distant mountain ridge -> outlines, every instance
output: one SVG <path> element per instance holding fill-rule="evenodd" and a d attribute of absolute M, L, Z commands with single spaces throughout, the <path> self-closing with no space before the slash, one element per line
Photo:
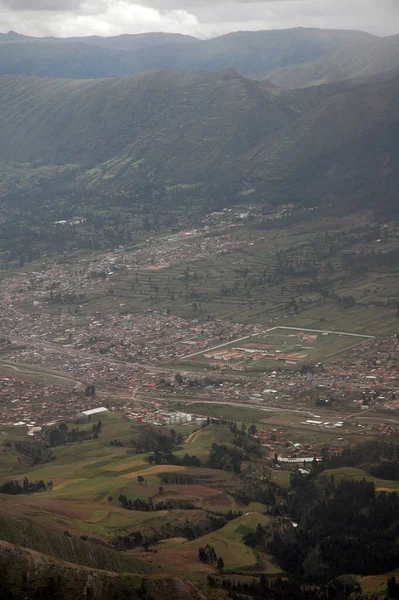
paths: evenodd
<path fill-rule="evenodd" d="M 309 83 L 309 77 L 321 79 L 323 72 L 323 62 L 312 70 L 309 65 L 318 65 L 320 61 L 328 61 L 328 57 L 354 56 L 356 47 L 367 54 L 368 46 L 377 48 L 384 47 L 387 54 L 396 53 L 399 42 L 390 42 L 363 32 L 297 28 L 295 29 L 247 32 L 237 32 L 205 40 L 176 34 L 156 33 L 107 37 L 94 36 L 77 38 L 31 38 L 11 32 L 0 35 L 0 74 L 21 74 L 45 76 L 57 78 L 98 78 L 120 76 L 151 70 L 157 70 L 165 68 L 182 72 L 201 71 L 216 72 L 224 69 L 233 68 L 242 75 L 257 78 L 266 77 L 284 87 L 298 87 L 297 83 L 305 85 Z M 387 56 L 388 69 L 392 61 Z M 348 69 L 351 75 L 354 69 Z"/>

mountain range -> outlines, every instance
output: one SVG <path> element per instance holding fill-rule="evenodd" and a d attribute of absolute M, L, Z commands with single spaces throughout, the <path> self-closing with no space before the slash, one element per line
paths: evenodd
<path fill-rule="evenodd" d="M 255 190 L 259 200 L 317 202 L 331 199 L 393 204 L 399 187 L 399 37 L 379 38 L 360 32 L 297 29 L 283 31 L 236 33 L 203 41 L 191 37 L 160 33 L 108 38 L 34 39 L 10 33 L 0 37 L 0 69 L 4 74 L 0 76 L 0 159 L 5 165 L 11 162 L 43 168 L 48 164 L 73 168 L 72 183 L 80 189 L 93 189 L 102 194 L 119 194 L 143 186 L 150 190 L 183 185 L 195 189 L 205 184 L 214 190 L 229 189 L 230 203 L 242 190 Z M 128 64 L 131 70 L 140 70 L 140 64 L 148 69 L 120 77 L 103 77 L 104 73 L 121 75 Z M 175 70 L 154 68 L 162 55 L 163 67 L 173 65 Z"/>
<path fill-rule="evenodd" d="M 190 36 L 160 33 L 106 37 L 95 36 L 76 38 L 32 38 L 11 32 L 0 36 L 0 74 L 24 74 L 63 78 L 96 78 L 121 76 L 149 70 L 169 69 L 181 72 L 202 71 L 212 72 L 232 68 L 242 75 L 253 78 L 266 78 L 282 87 L 289 88 L 318 83 L 325 83 L 351 77 L 371 74 L 397 65 L 399 56 L 399 36 L 381 38 L 360 32 L 298 28 L 286 30 L 250 32 L 237 32 L 206 40 L 199 40 Z"/>

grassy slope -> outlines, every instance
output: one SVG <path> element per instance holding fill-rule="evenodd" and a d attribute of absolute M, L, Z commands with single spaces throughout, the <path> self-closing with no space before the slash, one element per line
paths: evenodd
<path fill-rule="evenodd" d="M 4 575 L 0 584 L 0 594 L 2 584 L 8 593 L 12 590 L 13 598 L 37 597 L 56 598 L 62 589 L 62 598 L 68 600 L 88 596 L 94 600 L 108 600 L 124 598 L 132 600 L 137 597 L 167 600 L 209 600 L 224 597 L 218 592 L 175 577 L 164 575 L 144 577 L 133 573 L 118 574 L 110 569 L 102 570 L 89 568 L 68 562 L 57 560 L 46 555 L 29 549 L 17 547 L 6 542 L 0 542 L 0 568 Z"/>
<path fill-rule="evenodd" d="M 6 76 L 0 77 L 0 132 L 9 141 L 1 154 L 3 158 L 23 161 L 38 160 L 60 163 L 78 162 L 92 165 L 120 156 L 124 161 L 123 168 L 118 174 L 121 180 L 150 176 L 154 170 L 156 177 L 170 178 L 179 183 L 190 177 L 195 180 L 209 174 L 216 162 L 228 161 L 241 155 L 279 128 L 292 121 L 295 115 L 285 100 L 281 100 L 257 83 L 248 81 L 231 72 L 216 74 L 180 74 L 163 70 L 119 79 L 78 81 Z M 140 166 L 135 165 L 140 158 Z"/>
<path fill-rule="evenodd" d="M 103 417 L 103 432 L 99 439 L 55 448 L 54 453 L 57 459 L 53 462 L 31 468 L 19 467 L 16 458 L 10 461 L 10 455 L 3 452 L 0 456 L 0 481 L 27 476 L 33 480 L 54 481 L 54 490 L 34 495 L 18 497 L 17 509 L 11 496 L 2 495 L 0 505 L 0 511 L 14 519 L 21 517 L 34 518 L 34 522 L 46 528 L 50 525 L 61 536 L 66 528 L 76 535 L 82 533 L 106 540 L 120 534 L 160 527 L 171 519 L 166 510 L 149 513 L 127 511 L 120 507 L 117 499 L 122 492 L 129 498 L 139 498 L 146 499 L 151 496 L 156 502 L 167 499 L 181 499 L 192 500 L 196 506 L 221 511 L 238 508 L 235 501 L 227 492 L 239 484 L 238 477 L 215 469 L 180 467 L 168 465 L 150 466 L 145 455 L 134 455 L 129 442 L 141 429 L 115 414 Z M 175 453 L 182 456 L 186 453 L 195 454 L 202 459 L 206 459 L 213 441 L 226 442 L 229 438 L 224 427 L 214 431 L 203 430 L 190 437 L 192 428 L 182 428 L 189 440 Z M 193 477 L 195 481 L 192 485 L 163 484 L 164 494 L 160 495 L 161 474 L 183 472 Z M 202 520 L 207 515 L 202 511 L 178 511 L 173 512 L 173 520 L 177 523 L 184 522 L 185 518 Z M 109 447 L 108 442 L 114 439 L 122 440 L 128 445 L 120 448 Z M 145 478 L 145 484 L 139 484 L 136 477 L 141 473 Z M 107 500 L 111 495 L 113 502 Z M 12 439 L 8 434 L 5 439 Z"/>
<path fill-rule="evenodd" d="M 368 76 L 378 72 L 397 67 L 399 58 L 399 36 L 380 39 L 376 38 L 370 38 L 366 40 L 356 40 L 356 42 L 338 50 L 311 61 L 276 68 L 266 73 L 265 77 L 279 87 L 288 88 L 295 88 L 303 86 L 316 85 L 338 81 L 343 79 Z"/>
<path fill-rule="evenodd" d="M 118 79 L 86 80 L 62 80 L 17 76 L 0 76 L 0 133 L 7 142 L 0 152 L 0 156 L 4 161 L 17 160 L 23 162 L 36 160 L 51 164 L 77 164 L 88 168 L 78 179 L 79 185 L 105 192 L 118 192 L 148 183 L 152 186 L 210 183 L 245 187 L 245 182 L 252 182 L 265 199 L 317 202 L 327 198 L 374 200 L 380 196 L 384 200 L 394 198 L 399 185 L 398 108 L 399 77 L 394 73 L 355 82 L 347 82 L 297 91 L 280 92 L 244 78 L 231 71 L 216 74 L 155 71 Z"/>
<path fill-rule="evenodd" d="M 150 564 L 135 557 L 118 552 L 107 546 L 96 542 L 84 541 L 77 536 L 69 537 L 56 527 L 51 527 L 51 522 L 48 522 L 46 527 L 36 525 L 29 519 L 10 517 L 9 500 L 1 495 L 0 504 L 0 539 L 14 544 L 47 554 L 56 558 L 96 569 L 105 569 L 122 573 L 126 572 L 147 573 L 156 572 Z M 31 519 L 36 514 L 31 512 Z"/>
<path fill-rule="evenodd" d="M 82 564 L 92 568 L 104 568 L 121 572 L 152 572 L 154 567 L 140 559 L 149 557 L 140 551 L 118 552 L 98 543 L 99 539 L 106 541 L 117 535 L 124 535 L 139 530 L 146 534 L 170 524 L 175 525 L 205 520 L 207 510 L 223 511 L 240 509 L 229 492 L 240 485 L 238 477 L 222 471 L 204 468 L 183 468 L 184 472 L 194 477 L 196 483 L 188 485 L 163 484 L 164 492 L 159 494 L 160 476 L 163 472 L 179 472 L 181 468 L 161 465 L 150 467 L 143 456 L 131 456 L 128 448 L 108 448 L 108 439 L 124 439 L 137 433 L 138 428 L 114 415 L 103 418 L 103 435 L 97 440 L 55 448 L 57 460 L 52 463 L 25 470 L 23 474 L 32 479 L 53 479 L 55 485 L 51 492 L 15 497 L 4 495 L 0 496 L 0 539 L 50 555 L 56 558 Z M 198 547 L 210 542 L 224 558 L 227 569 L 239 569 L 256 568 L 273 574 L 279 570 L 266 555 L 260 556 L 242 543 L 242 536 L 253 526 L 266 523 L 268 518 L 261 514 L 265 509 L 264 505 L 252 504 L 243 516 L 227 524 L 223 529 L 189 543 L 179 540 L 167 540 L 158 546 L 157 553 L 150 557 L 157 569 L 164 568 L 173 573 L 184 573 L 188 567 L 201 578 L 204 573 L 213 572 L 215 567 L 204 565 L 198 561 Z M 164 499 L 190 499 L 204 510 L 185 511 L 177 510 L 147 513 L 123 510 L 116 501 L 120 492 L 132 498 L 139 497 L 146 499 L 151 496 L 157 501 Z M 206 459 L 212 442 L 227 443 L 231 436 L 225 427 L 200 430 L 189 435 L 177 454 L 191 453 Z M 10 464 L 1 462 L 4 481 L 10 477 Z M 143 473 L 145 481 L 144 485 L 137 482 L 137 473 Z M 80 540 L 81 533 L 89 536 L 89 541 Z M 65 529 L 71 532 L 71 538 L 64 534 Z M 112 502 L 107 501 L 110 494 L 114 497 Z M 13 477 L 22 476 L 15 472 L 14 467 Z"/>
<path fill-rule="evenodd" d="M 377 491 L 383 491 L 389 493 L 394 492 L 399 493 L 399 481 L 387 480 L 380 479 L 371 475 L 370 475 L 360 468 L 352 467 L 344 467 L 338 469 L 328 470 L 323 473 L 326 477 L 330 477 L 333 474 L 337 482 L 344 480 L 362 481 L 364 477 L 368 481 L 372 481 L 374 484 Z"/>

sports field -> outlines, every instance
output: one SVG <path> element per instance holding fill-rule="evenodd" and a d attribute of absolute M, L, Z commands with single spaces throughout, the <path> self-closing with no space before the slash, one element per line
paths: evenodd
<path fill-rule="evenodd" d="M 317 329 L 276 326 L 269 329 L 266 334 L 261 335 L 245 336 L 230 342 L 214 345 L 200 351 L 188 354 L 177 361 L 181 369 L 208 370 L 223 372 L 261 374 L 266 370 L 280 368 L 291 369 L 300 367 L 305 364 L 312 364 L 325 361 L 332 357 L 337 358 L 339 354 L 353 347 L 363 344 L 372 339 L 372 335 L 361 335 L 356 333 Z M 177 365 L 173 361 L 171 365 Z"/>

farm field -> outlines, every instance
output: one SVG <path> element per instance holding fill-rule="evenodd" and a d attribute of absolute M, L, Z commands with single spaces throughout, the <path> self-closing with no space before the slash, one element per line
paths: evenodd
<path fill-rule="evenodd" d="M 19 511 L 43 524 L 51 523 L 54 527 L 68 529 L 108 539 L 122 533 L 143 529 L 150 531 L 155 527 L 159 528 L 171 520 L 178 522 L 203 516 L 202 507 L 208 510 L 226 511 L 237 508 L 237 504 L 227 492 L 237 487 L 238 479 L 235 475 L 214 469 L 185 467 L 172 465 L 149 465 L 146 454 L 134 454 L 130 447 L 109 447 L 110 440 L 118 439 L 126 444 L 140 432 L 140 427 L 115 414 L 110 413 L 102 415 L 103 433 L 99 439 L 54 448 L 55 461 L 27 469 L 20 467 L 18 472 L 16 457 L 3 450 L 0 454 L 0 484 L 11 478 L 27 476 L 33 480 L 53 481 L 52 491 L 21 497 L 16 515 Z M 173 516 L 168 515 L 168 511 L 146 512 L 128 511 L 119 506 L 118 498 L 121 493 L 131 498 L 146 500 L 150 497 L 157 501 L 189 500 L 199 507 L 198 511 L 173 510 Z M 177 426 L 177 431 L 183 430 L 188 438 L 176 455 L 182 457 L 186 453 L 195 454 L 206 460 L 212 442 L 216 440 L 222 442 L 228 439 L 224 428 L 213 431 L 200 430 L 190 435 L 191 428 Z M 175 474 L 182 473 L 193 476 L 193 483 L 182 485 L 162 483 L 162 474 Z M 2 432 L 0 440 L 17 440 L 12 430 Z M 140 475 L 145 480 L 141 483 L 136 479 Z"/>
<path fill-rule="evenodd" d="M 155 237 L 152 241 L 157 245 L 150 254 L 151 260 L 136 246 L 124 249 L 125 261 L 134 263 L 128 274 L 123 268 L 113 273 L 109 281 L 97 282 L 95 288 L 88 287 L 80 312 L 81 317 L 98 312 L 136 313 L 145 310 L 169 311 L 176 316 L 203 321 L 211 319 L 222 319 L 234 322 L 266 324 L 271 327 L 281 324 L 297 327 L 322 328 L 377 335 L 394 331 L 396 324 L 396 311 L 388 302 L 396 298 L 399 292 L 395 268 L 389 264 L 380 268 L 374 264 L 376 258 L 393 251 L 397 242 L 395 225 L 384 232 L 384 244 L 370 246 L 367 240 L 371 233 L 357 232 L 356 227 L 370 219 L 366 213 L 357 213 L 343 220 L 322 218 L 316 223 L 307 223 L 261 231 L 248 224 L 237 227 L 228 227 L 211 233 L 199 230 L 187 238 L 179 236 Z M 373 257 L 366 272 L 351 273 L 348 259 L 358 254 Z M 334 294 L 343 297 L 353 297 L 355 305 L 344 308 L 330 297 Z M 313 286 L 315 278 L 321 279 L 330 296 L 322 295 Z M 325 228 L 329 228 L 329 237 L 324 239 L 318 233 Z M 57 306 L 49 306 L 47 310 L 56 312 Z M 87 264 L 88 271 L 94 273 L 94 268 Z M 64 271 L 74 270 L 67 264 Z"/>
<path fill-rule="evenodd" d="M 223 555 L 224 562 L 229 565 L 229 570 L 235 572 L 243 572 L 255 569 L 262 571 L 269 575 L 276 575 L 282 572 L 279 566 L 275 564 L 270 556 L 248 547 L 242 541 L 242 535 L 256 528 L 258 524 L 264 526 L 270 523 L 270 518 L 255 512 L 248 512 L 228 524 L 222 529 L 191 542 L 184 540 L 170 540 L 161 544 L 157 553 L 153 558 L 154 563 L 163 566 L 170 564 L 172 556 L 177 556 L 179 563 L 192 571 L 200 570 L 209 572 L 209 568 L 205 565 L 198 564 L 197 556 L 199 547 L 208 544 L 213 546 L 218 555 Z"/>

